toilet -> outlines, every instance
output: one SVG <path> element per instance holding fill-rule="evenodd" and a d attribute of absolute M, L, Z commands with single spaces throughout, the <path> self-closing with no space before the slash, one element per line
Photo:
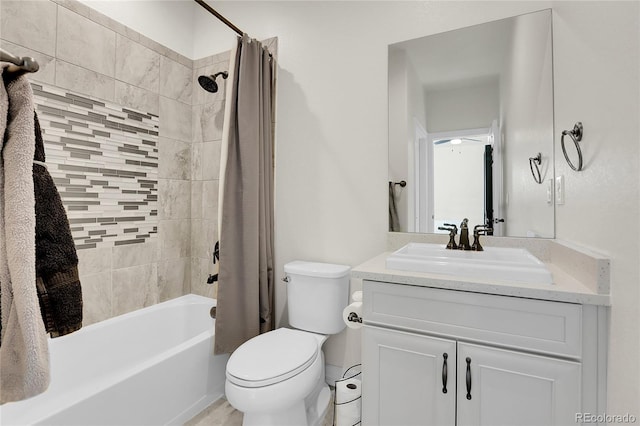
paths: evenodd
<path fill-rule="evenodd" d="M 330 398 L 330 391 L 325 381 L 325 367 L 322 346 L 330 334 L 337 334 L 345 328 L 342 313 L 348 302 L 350 266 L 300 261 L 293 261 L 284 266 L 287 284 L 287 297 L 290 328 L 281 328 L 259 335 L 242 344 L 231 356 L 227 364 L 225 388 L 226 398 L 231 405 L 244 414 L 243 425 L 248 426 L 315 426 L 321 423 L 328 409 Z"/>

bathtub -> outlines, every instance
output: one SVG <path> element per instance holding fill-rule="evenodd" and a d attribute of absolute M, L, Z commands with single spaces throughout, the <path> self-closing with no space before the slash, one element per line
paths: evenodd
<path fill-rule="evenodd" d="M 195 295 L 188 295 L 88 326 L 70 335 L 50 340 L 51 384 L 46 392 L 28 400 L 5 404 L 0 407 L 0 420 L 3 426 L 16 425 L 110 425 L 154 425 L 182 424 L 220 397 L 224 393 L 225 371 L 228 355 L 213 356 L 214 321 L 208 312 L 216 300 Z"/>

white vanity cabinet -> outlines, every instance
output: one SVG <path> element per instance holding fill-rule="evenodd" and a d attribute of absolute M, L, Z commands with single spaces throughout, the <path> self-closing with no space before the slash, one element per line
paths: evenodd
<path fill-rule="evenodd" d="M 451 426 L 455 425 L 456 385 L 456 344 L 454 340 L 441 339 L 417 334 L 366 326 L 363 330 L 363 367 L 367 372 L 363 374 L 363 416 L 363 424 L 378 425 L 434 425 Z M 444 373 L 446 378 L 443 383 Z"/>
<path fill-rule="evenodd" d="M 598 308 L 586 305 L 371 281 L 365 280 L 363 284 L 362 370 L 363 374 L 363 425 L 487 425 L 576 425 L 576 413 L 596 412 L 603 397 L 603 379 L 598 351 Z"/>

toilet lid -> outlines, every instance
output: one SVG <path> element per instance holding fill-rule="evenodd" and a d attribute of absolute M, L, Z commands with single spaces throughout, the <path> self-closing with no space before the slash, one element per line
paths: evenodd
<path fill-rule="evenodd" d="M 280 382 L 296 375 L 307 368 L 315 361 L 319 348 L 319 342 L 312 334 L 303 331 L 281 328 L 260 335 L 251 339 L 243 344 L 231 355 L 226 368 L 226 376 L 232 382 L 240 386 L 249 387 L 260 387 Z"/>

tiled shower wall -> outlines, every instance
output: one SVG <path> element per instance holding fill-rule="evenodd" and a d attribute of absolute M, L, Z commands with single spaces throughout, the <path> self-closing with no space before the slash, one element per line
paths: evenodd
<path fill-rule="evenodd" d="M 192 98 L 193 105 L 192 112 L 193 133 L 191 183 L 191 264 L 192 292 L 208 296 L 214 296 L 216 287 L 206 284 L 208 275 L 213 271 L 212 255 L 215 242 L 218 238 L 218 205 L 220 158 L 226 87 L 226 81 L 221 76 L 216 79 L 219 88 L 216 93 L 207 92 L 199 87 L 196 79 L 201 75 L 212 75 L 221 71 L 229 71 L 229 51 L 217 55 L 194 61 L 193 78 L 194 91 Z"/>
<path fill-rule="evenodd" d="M 47 116 L 40 105 L 55 97 L 35 93 L 43 125 L 47 153 L 54 173 L 66 163 L 81 167 L 58 178 L 59 192 L 65 192 L 65 185 L 78 192 L 99 193 L 98 199 L 105 200 L 104 189 L 125 188 L 125 184 L 112 184 L 119 173 L 124 176 L 128 166 L 131 173 L 149 173 L 149 179 L 138 176 L 147 187 L 137 189 L 143 191 L 154 187 L 157 195 L 133 201 L 126 194 L 111 202 L 116 205 L 126 202 L 127 210 L 139 212 L 125 217 L 144 216 L 149 224 L 157 223 L 157 237 L 151 229 L 132 231 L 135 227 L 120 222 L 111 214 L 112 225 L 122 234 L 127 229 L 141 238 L 114 236 L 117 232 L 102 233 L 97 219 L 86 226 L 73 220 L 84 299 L 85 325 L 191 292 L 212 295 L 214 289 L 204 283 L 211 268 L 211 251 L 217 226 L 217 194 L 224 84 L 217 95 L 209 95 L 193 84 L 198 73 L 204 67 L 228 68 L 228 54 L 212 56 L 195 62 L 180 55 L 74 0 L 2 1 L 0 5 L 0 44 L 15 55 L 36 57 L 41 67 L 40 71 L 28 76 L 36 89 L 50 92 L 61 97 L 58 109 L 65 109 L 65 98 L 77 96 L 81 107 L 94 103 L 99 108 L 114 108 L 121 119 L 136 120 L 147 117 L 158 126 L 158 135 L 138 139 L 145 149 L 135 148 L 131 141 L 121 141 L 120 157 L 110 158 L 127 166 L 95 166 L 109 155 L 102 143 L 114 143 L 116 138 L 105 138 L 92 146 L 94 153 L 72 143 L 71 139 L 95 142 L 91 137 L 72 133 L 85 128 L 70 113 Z M 77 214 L 104 218 L 107 210 L 85 201 L 97 201 L 77 194 L 62 197 L 70 217 Z M 115 175 L 103 178 L 88 176 L 95 170 L 100 174 L 100 167 L 110 170 Z M 139 150 L 138 155 L 153 157 L 155 148 L 157 158 L 136 159 L 133 150 Z M 158 215 L 152 214 L 154 202 Z M 125 132 L 125 139 L 133 135 Z"/>

